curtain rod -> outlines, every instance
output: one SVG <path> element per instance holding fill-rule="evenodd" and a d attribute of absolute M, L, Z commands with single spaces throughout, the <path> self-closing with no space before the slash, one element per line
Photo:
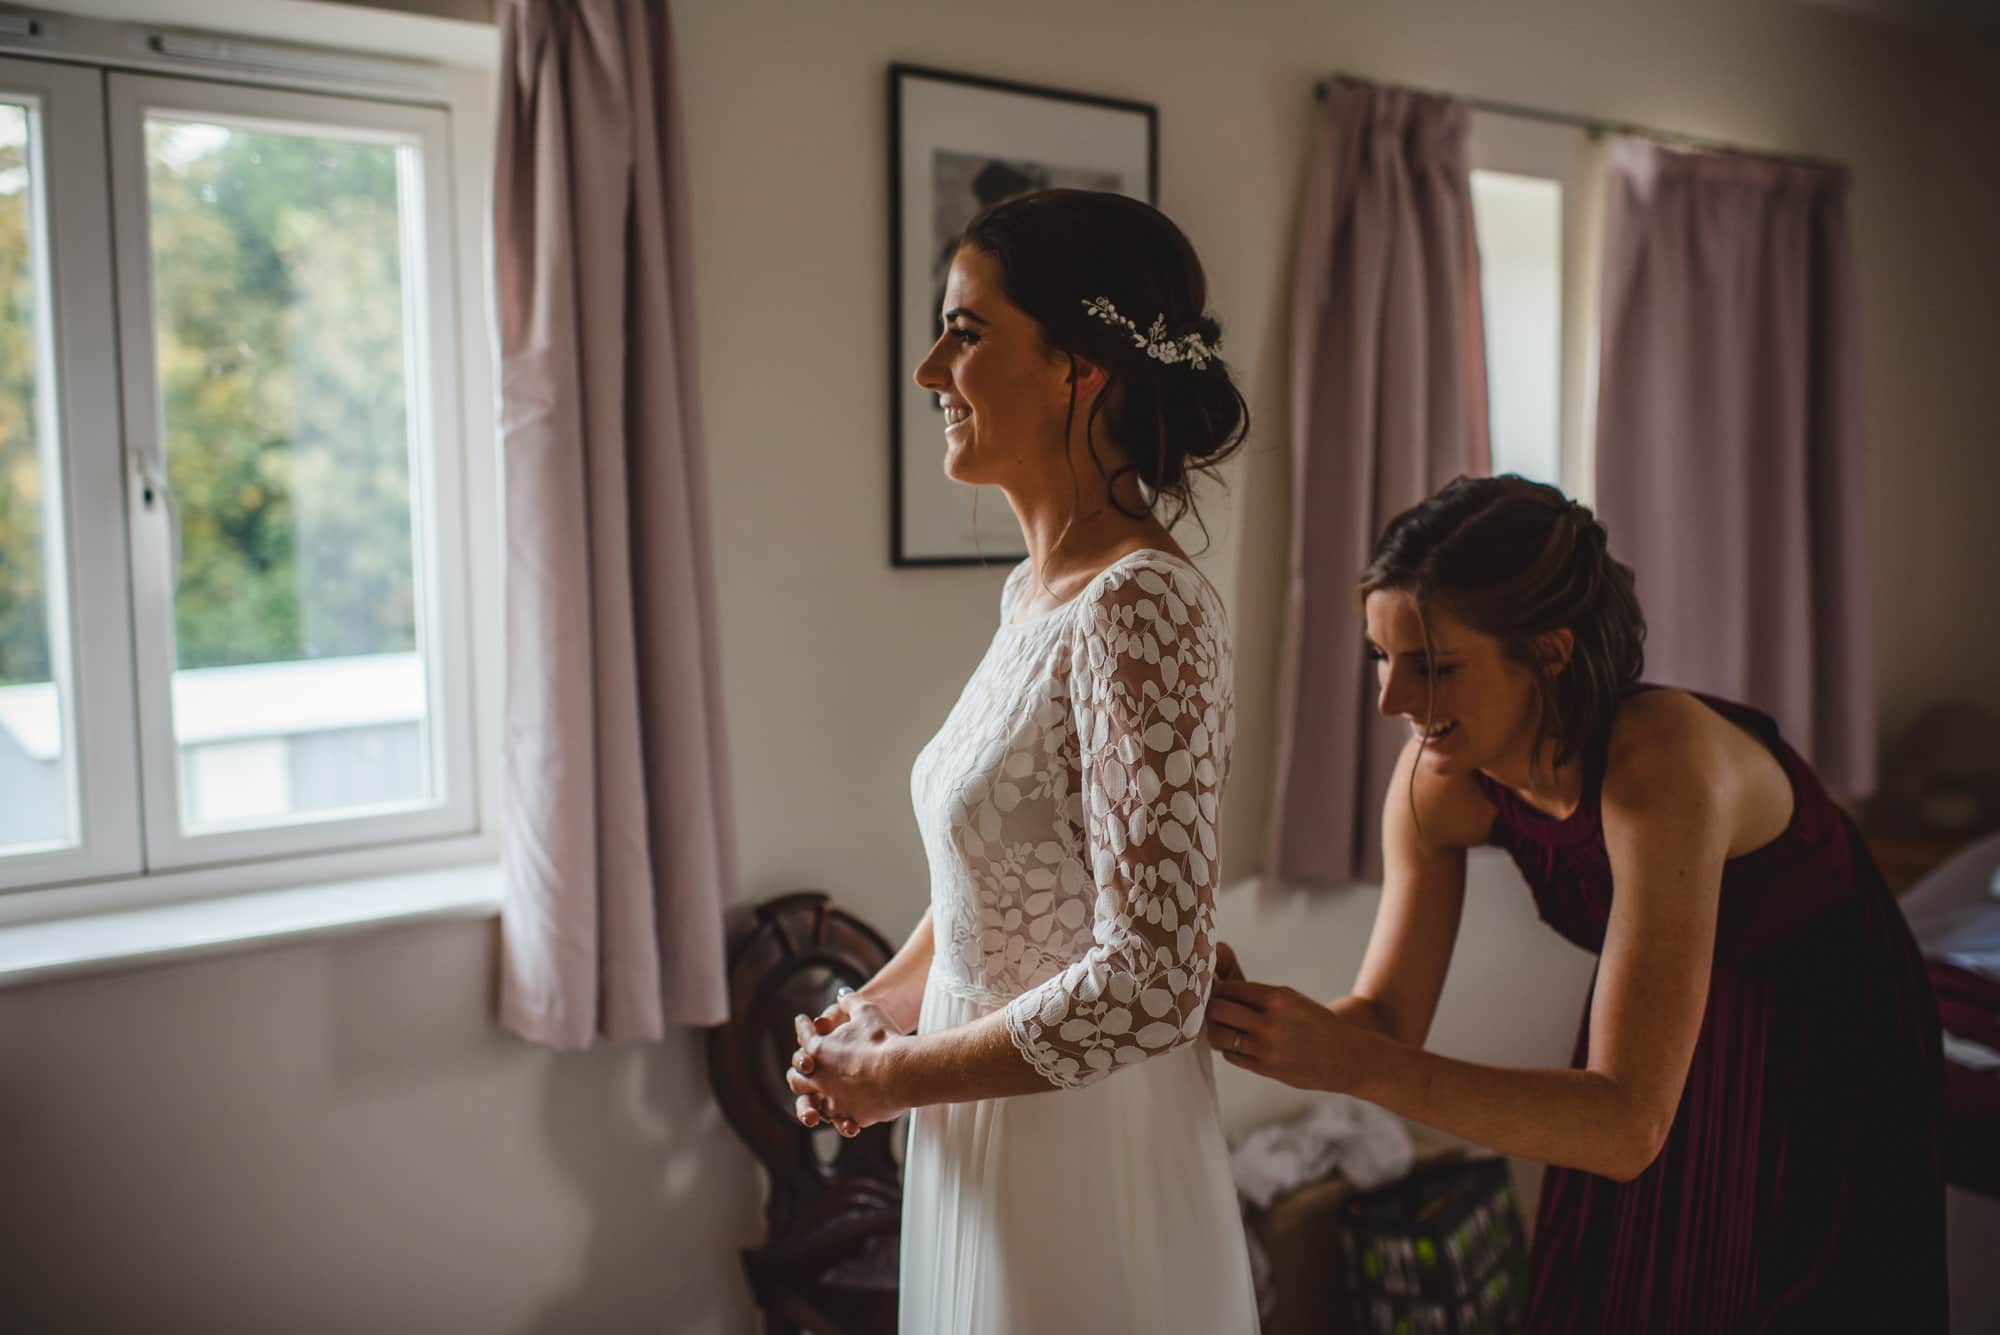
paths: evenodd
<path fill-rule="evenodd" d="M 1607 134 L 1646 139 L 1672 146 L 1832 170 L 1845 170 L 1844 164 L 1813 156 L 1745 146 L 1683 133 L 1497 100 L 1442 93 L 1401 84 L 1386 84 L 1345 73 L 1339 73 L 1316 84 L 1314 97 L 1323 102 L 1332 83 L 1345 82 L 1446 99 L 1482 112 L 1567 126 L 1583 130 L 1593 138 Z"/>

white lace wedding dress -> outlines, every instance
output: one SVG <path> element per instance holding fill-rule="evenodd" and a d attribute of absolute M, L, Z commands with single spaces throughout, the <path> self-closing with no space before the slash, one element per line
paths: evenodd
<path fill-rule="evenodd" d="M 1200 1033 L 1213 970 L 1217 808 L 1232 736 L 1232 655 L 1224 613 L 1213 590 L 1187 562 L 1151 549 L 1119 559 L 1067 605 L 1012 625 L 1027 586 L 1025 563 L 1007 579 L 1000 628 L 941 730 L 918 757 L 911 782 L 931 870 L 935 952 L 919 1023 L 924 1033 L 963 1024 L 1002 1009 L 1017 1051 L 1054 1088 L 1029 1096 L 922 1108 L 911 1114 L 903 1209 L 900 1330 L 906 1335 L 1233 1334 L 1258 1327 L 1247 1252 L 1216 1109 L 1210 1050 Z"/>

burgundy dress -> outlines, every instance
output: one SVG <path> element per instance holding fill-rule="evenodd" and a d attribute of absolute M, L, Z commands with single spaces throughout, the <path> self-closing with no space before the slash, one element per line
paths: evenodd
<path fill-rule="evenodd" d="M 1725 863 L 1707 1008 L 1676 1118 L 1657 1161 L 1630 1183 L 1554 1166 L 1545 1176 L 1535 1237 L 1526 1331 L 1572 1333 L 1795 1331 L 1943 1331 L 1947 1323 L 1943 1196 L 1938 1142 L 1943 1073 L 1939 1018 L 1918 950 L 1895 902 L 1851 823 L 1765 714 L 1739 704 L 1699 697 L 1767 745 L 1792 779 L 1795 815 L 1776 841 Z M 1586 951 L 1601 950 L 1614 888 L 1598 810 L 1604 758 L 1602 746 L 1586 757 L 1583 799 L 1570 818 L 1555 821 L 1480 775 L 1481 786 L 1499 810 L 1489 840 L 1508 851 L 1530 885 L 1543 921 Z M 1574 1064 L 1588 1058 L 1587 1004 Z"/>

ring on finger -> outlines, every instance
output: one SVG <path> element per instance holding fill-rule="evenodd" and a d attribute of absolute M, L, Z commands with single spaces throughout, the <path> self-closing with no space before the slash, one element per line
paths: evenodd
<path fill-rule="evenodd" d="M 1240 1057 L 1242 1054 L 1242 1047 L 1244 1036 L 1244 1031 L 1237 1031 L 1231 1050 L 1232 1055 Z"/>

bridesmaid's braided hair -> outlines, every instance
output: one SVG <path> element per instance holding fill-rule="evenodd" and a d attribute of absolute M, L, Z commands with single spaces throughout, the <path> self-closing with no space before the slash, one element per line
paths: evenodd
<path fill-rule="evenodd" d="M 1434 495 L 1398 515 L 1385 529 L 1359 582 L 1360 598 L 1379 590 L 1407 590 L 1415 593 L 1428 649 L 1430 644 L 1429 606 L 1441 606 L 1467 627 L 1500 640 L 1504 653 L 1536 673 L 1541 701 L 1534 759 L 1552 741 L 1556 767 L 1607 739 L 1619 701 L 1643 673 L 1645 628 L 1632 570 L 1609 555 L 1606 529 L 1590 510 L 1553 487 L 1508 474 L 1500 477 L 1459 477 Z M 1534 651 L 1537 637 L 1567 627 L 1575 639 L 1567 667 L 1553 673 Z"/>
<path fill-rule="evenodd" d="M 1045 344 L 1056 353 L 1083 357 L 1106 370 L 1109 384 L 1090 407 L 1085 435 L 1092 457 L 1109 485 L 1112 504 L 1131 519 L 1146 517 L 1127 509 L 1115 484 L 1135 474 L 1169 528 L 1194 509 L 1193 476 L 1213 470 L 1236 450 L 1249 430 L 1248 408 L 1225 363 L 1211 351 L 1221 340 L 1221 328 L 1206 311 L 1206 277 L 1199 258 L 1180 227 L 1148 203 L 1118 194 L 1057 188 L 1014 196 L 987 207 L 966 225 L 958 244 L 994 258 L 1008 300 L 1038 322 Z M 1109 469 L 1097 449 L 1100 417 L 1103 431 L 1124 454 L 1126 462 Z M 1200 359 L 1162 360 L 1158 339 L 1203 349 Z M 1152 352 L 1125 324 L 1149 331 L 1160 320 Z M 1127 320 L 1106 319 L 1107 307 Z"/>

